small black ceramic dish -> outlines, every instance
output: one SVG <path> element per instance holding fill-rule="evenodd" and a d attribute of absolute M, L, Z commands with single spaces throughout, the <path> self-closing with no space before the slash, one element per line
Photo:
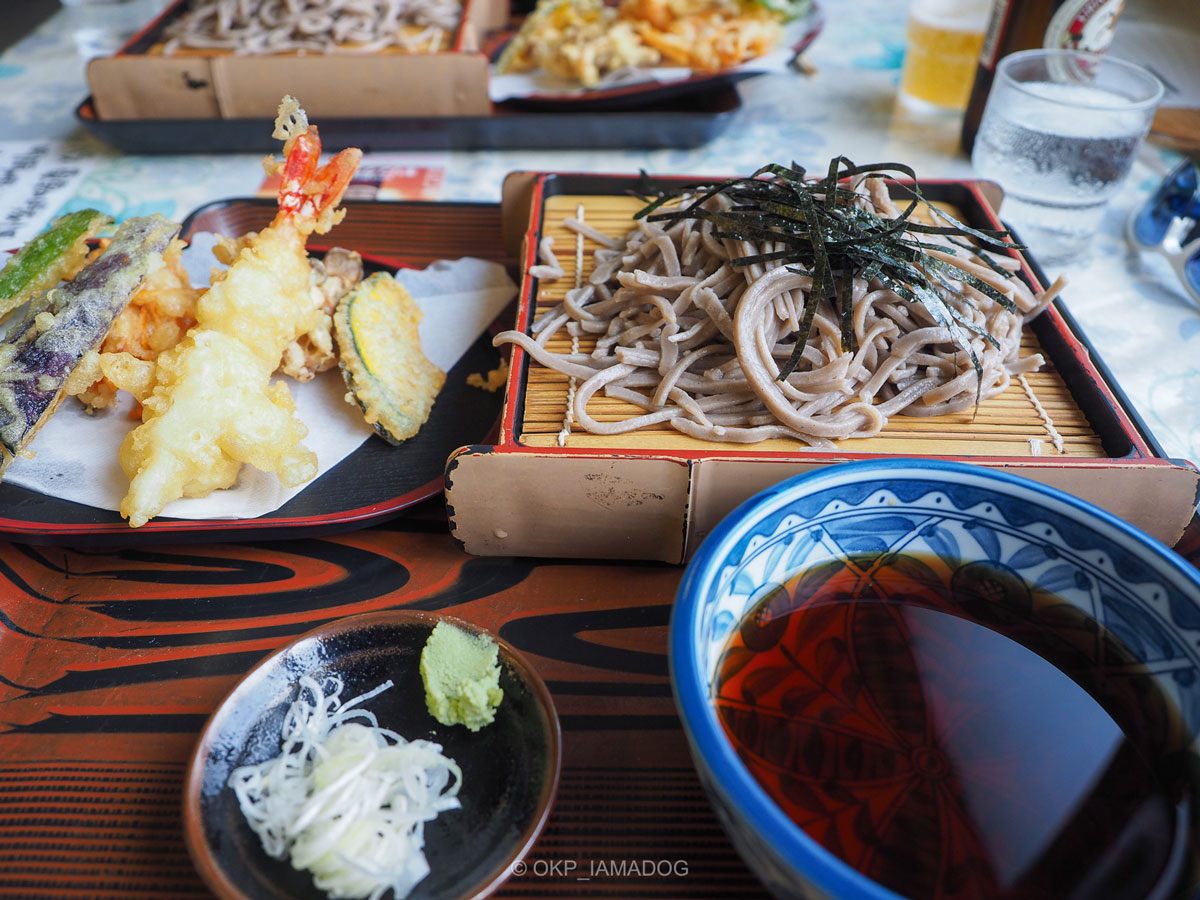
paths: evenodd
<path fill-rule="evenodd" d="M 535 841 L 547 820 L 557 788 L 561 757 L 560 725 L 543 680 L 511 646 L 497 637 L 503 696 L 494 721 L 473 733 L 461 725 L 443 726 L 428 713 L 419 666 L 421 651 L 436 622 L 445 620 L 474 634 L 483 630 L 457 619 L 417 611 L 392 610 L 346 618 L 305 633 L 256 666 L 234 688 L 207 723 L 191 760 L 184 795 L 184 833 L 193 862 L 211 890 L 224 900 L 325 900 L 308 872 L 295 870 L 288 860 L 270 858 L 246 822 L 227 779 L 235 768 L 278 756 L 280 731 L 287 709 L 297 695 L 300 675 L 342 678 L 344 702 L 391 680 L 395 685 L 363 703 L 381 725 L 411 740 L 422 738 L 436 742 L 462 769 L 461 809 L 445 811 L 425 826 L 425 852 L 431 871 L 407 896 L 413 900 L 479 900 L 496 890 Z"/>

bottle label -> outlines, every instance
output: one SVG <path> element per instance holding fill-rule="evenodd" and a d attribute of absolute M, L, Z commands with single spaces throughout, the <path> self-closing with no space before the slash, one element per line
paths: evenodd
<path fill-rule="evenodd" d="M 1067 0 L 1055 11 L 1048 24 L 1044 39 L 1044 46 L 1048 48 L 1060 48 L 1100 53 L 1106 51 L 1113 38 L 1115 23 L 1124 6 L 1124 0 Z"/>
<path fill-rule="evenodd" d="M 985 34 L 984 42 L 981 49 L 980 63 L 989 70 L 994 69 L 997 62 L 998 49 L 1009 17 L 1009 9 L 1016 0 L 995 0 Z"/>

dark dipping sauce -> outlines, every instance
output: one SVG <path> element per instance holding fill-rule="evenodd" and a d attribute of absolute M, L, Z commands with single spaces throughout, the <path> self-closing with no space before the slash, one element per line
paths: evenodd
<path fill-rule="evenodd" d="M 722 655 L 713 696 L 722 725 L 744 764 L 777 805 L 816 841 L 871 879 L 912 900 L 1138 900 L 1195 896 L 1196 862 L 1197 761 L 1175 705 L 1118 639 L 1085 613 L 998 566 L 892 554 L 812 569 L 769 593 L 739 625 Z"/>

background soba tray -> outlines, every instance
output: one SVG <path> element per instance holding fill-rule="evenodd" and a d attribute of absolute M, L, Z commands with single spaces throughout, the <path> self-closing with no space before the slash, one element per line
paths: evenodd
<path fill-rule="evenodd" d="M 1021 355 L 1042 351 L 1048 363 L 1027 378 L 1029 393 L 1016 379 L 1004 393 L 985 402 L 977 412 L 931 418 L 894 417 L 876 438 L 841 441 L 833 452 L 798 448 L 796 441 L 773 440 L 751 445 L 720 444 L 686 437 L 667 427 L 614 436 L 591 435 L 571 424 L 562 441 L 569 378 L 533 363 L 522 349 L 513 347 L 500 437 L 497 444 L 464 448 L 447 465 L 447 495 L 453 534 L 468 552 L 483 555 L 575 556 L 684 561 L 721 518 L 757 490 L 815 466 L 878 456 L 950 457 L 1004 469 L 1056 486 L 1104 507 L 1171 545 L 1179 539 L 1195 508 L 1200 475 L 1191 465 L 1167 460 L 1058 300 L 1027 328 Z M 526 271 L 537 262 L 537 246 L 543 235 L 551 235 L 565 275 L 553 282 L 523 277 L 516 328 L 527 331 L 538 314 L 558 303 L 575 278 L 576 236 L 561 223 L 582 208 L 584 221 L 608 235 L 624 235 L 642 202 L 629 192 L 646 183 L 632 176 L 517 172 L 506 181 L 504 197 L 506 240 Z M 1001 227 L 992 210 L 999 199 L 994 185 L 977 182 L 924 182 L 927 198 L 950 206 L 972 226 Z M 1023 274 L 1035 285 L 1045 278 L 1028 259 Z M 599 417 L 610 400 L 597 395 L 588 409 Z M 584 278 L 591 269 L 592 241 L 583 247 Z M 1055 447 L 1054 432 L 1061 436 L 1061 453 Z"/>
<path fill-rule="evenodd" d="M 459 26 L 438 52 L 405 53 L 389 49 L 371 53 L 237 54 L 227 50 L 163 52 L 166 27 L 185 12 L 188 0 L 177 0 L 115 55 L 90 60 L 86 70 L 96 117 L 102 121 L 189 120 L 218 119 L 273 119 L 280 97 L 288 93 L 300 99 L 311 118 L 473 116 L 489 114 L 488 82 L 489 60 L 479 48 L 484 35 L 508 22 L 507 0 L 463 0 Z"/>

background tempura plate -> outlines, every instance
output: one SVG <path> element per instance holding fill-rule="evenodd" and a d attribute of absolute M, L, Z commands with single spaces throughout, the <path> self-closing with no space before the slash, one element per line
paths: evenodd
<path fill-rule="evenodd" d="M 661 104 L 677 104 L 698 96 L 731 89 L 740 81 L 762 74 L 751 62 L 743 66 L 715 71 L 694 70 L 684 77 L 665 80 L 654 79 L 568 90 L 536 89 L 528 94 L 507 98 L 504 102 L 512 107 L 563 113 L 575 110 L 602 112 L 638 109 Z M 807 13 L 787 26 L 793 40 L 789 50 L 793 61 L 817 39 L 824 25 L 824 15 L 818 4 L 814 2 Z M 516 34 L 515 29 L 494 39 L 487 52 L 494 62 Z"/>

